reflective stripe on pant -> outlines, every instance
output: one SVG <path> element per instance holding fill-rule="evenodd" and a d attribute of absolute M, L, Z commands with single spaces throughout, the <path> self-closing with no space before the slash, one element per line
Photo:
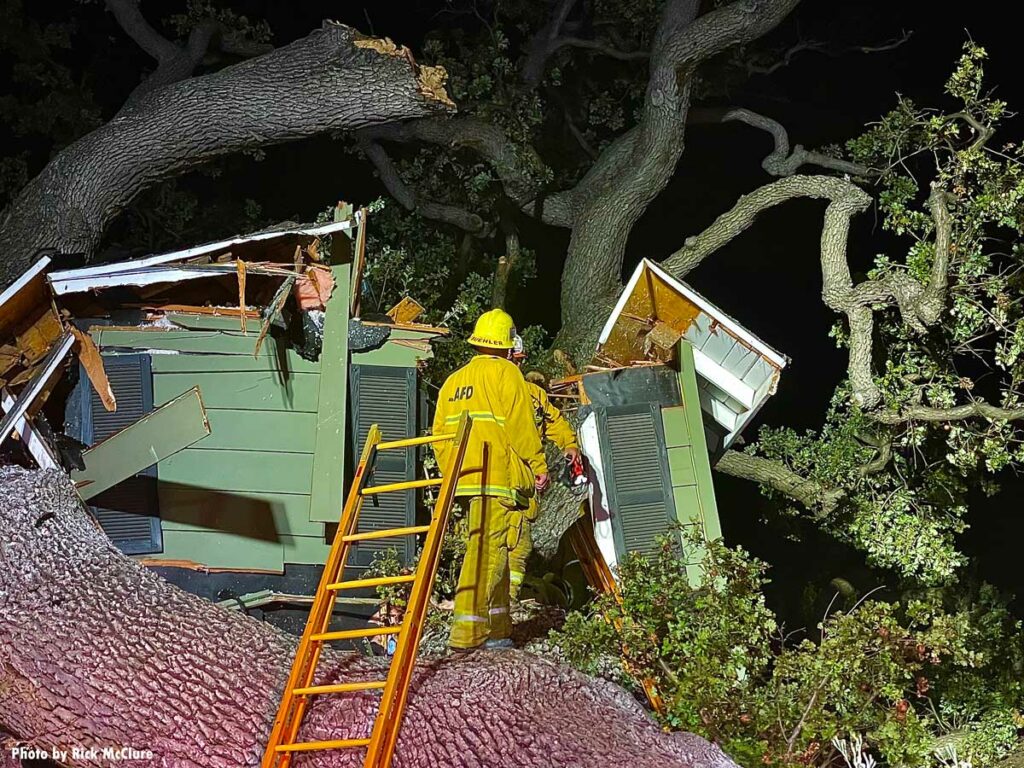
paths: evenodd
<path fill-rule="evenodd" d="M 510 579 L 510 600 L 516 600 L 525 577 L 527 561 L 532 550 L 532 535 L 531 528 L 539 510 L 537 499 L 534 497 L 529 500 L 529 504 L 522 517 L 517 536 L 514 541 L 510 530 L 510 548 L 509 557 Z"/>
<path fill-rule="evenodd" d="M 487 496 L 477 496 L 469 500 L 467 548 L 455 594 L 454 619 L 449 644 L 456 648 L 472 648 L 480 645 L 488 639 L 505 639 L 511 636 L 511 619 L 509 613 L 509 573 L 508 566 L 510 509 L 499 499 Z"/>

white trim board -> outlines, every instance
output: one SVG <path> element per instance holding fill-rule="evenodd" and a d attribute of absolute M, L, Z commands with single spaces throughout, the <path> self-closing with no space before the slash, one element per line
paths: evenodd
<path fill-rule="evenodd" d="M 10 285 L 0 294 L 0 308 L 8 302 L 22 290 L 50 264 L 52 260 L 50 256 L 43 256 L 24 272 Z"/>
<path fill-rule="evenodd" d="M 772 348 L 688 285 L 676 279 L 652 261 L 644 258 L 638 265 L 619 298 L 613 311 L 601 332 L 599 345 L 607 342 L 615 325 L 646 267 L 683 296 L 691 301 L 732 335 L 744 342 L 779 368 L 785 367 L 788 361 L 786 357 Z"/>
<path fill-rule="evenodd" d="M 0 422 L 0 443 L 3 443 L 21 420 L 30 406 L 45 388 L 74 344 L 74 338 L 70 333 L 66 332 L 63 337 L 52 346 L 39 370 L 35 374 L 21 392 L 16 400 Z"/>
<path fill-rule="evenodd" d="M 14 425 L 14 431 L 19 439 L 23 441 L 30 454 L 41 469 L 51 469 L 60 467 L 50 447 L 35 430 L 29 418 L 23 415 Z M 15 406 L 15 399 L 6 388 L 1 388 L 0 393 L 0 410 L 4 415 Z"/>
<path fill-rule="evenodd" d="M 182 266 L 180 277 L 173 277 L 166 271 L 159 273 L 156 279 L 146 279 L 147 269 L 174 262 L 188 259 L 236 245 L 291 235 L 319 236 L 351 228 L 354 224 L 352 219 L 318 226 L 307 226 L 256 233 L 216 242 L 204 244 L 181 250 L 134 260 L 79 269 L 53 272 L 47 276 L 55 295 L 62 295 L 118 285 L 140 285 L 209 276 L 210 272 L 201 272 Z M 128 275 L 132 281 L 123 280 Z"/>

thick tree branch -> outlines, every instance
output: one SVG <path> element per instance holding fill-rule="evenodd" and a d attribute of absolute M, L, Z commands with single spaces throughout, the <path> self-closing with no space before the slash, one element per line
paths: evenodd
<path fill-rule="evenodd" d="M 762 160 L 762 168 L 771 175 L 780 177 L 792 175 L 804 165 L 814 165 L 827 169 L 854 176 L 866 177 L 875 175 L 872 170 L 863 166 L 807 149 L 798 144 L 790 151 L 788 132 L 780 123 L 766 116 L 741 108 L 727 111 L 722 118 L 723 122 L 738 121 L 767 132 L 774 138 L 774 150 Z"/>
<path fill-rule="evenodd" d="M 145 52 L 159 63 L 175 57 L 181 52 L 179 46 L 164 37 L 151 26 L 145 18 L 140 9 L 138 0 L 106 0 L 106 6 L 125 33 Z"/>
<path fill-rule="evenodd" d="M 845 494 L 841 489 L 829 488 L 814 480 L 803 477 L 794 472 L 781 462 L 729 449 L 723 455 L 714 468 L 724 474 L 752 481 L 769 487 L 795 500 L 809 510 L 820 516 L 824 516 L 833 511 Z"/>
<path fill-rule="evenodd" d="M 681 278 L 704 261 L 703 260 L 748 229 L 762 212 L 787 201 L 802 198 L 821 199 L 858 206 L 862 209 L 870 203 L 869 196 L 853 183 L 835 177 L 798 175 L 781 179 L 761 187 L 741 197 L 730 210 L 720 215 L 709 227 L 699 234 L 686 239 L 683 246 L 665 259 L 661 265 Z"/>
<path fill-rule="evenodd" d="M 494 169 L 506 193 L 516 206 L 536 216 L 544 222 L 558 226 L 571 226 L 572 214 L 568 199 L 562 196 L 544 197 L 542 187 L 543 163 L 531 149 L 521 149 L 511 142 L 501 129 L 485 121 L 471 117 L 433 118 L 376 126 L 363 132 L 365 138 L 380 141 L 410 142 L 421 141 L 455 149 L 464 148 L 474 150 Z"/>
<path fill-rule="evenodd" d="M 831 309 L 846 315 L 850 330 L 848 371 L 855 402 L 868 411 L 880 402 L 880 394 L 873 382 L 871 360 L 874 311 L 880 306 L 897 305 L 904 323 L 918 333 L 940 320 L 946 301 L 952 220 L 948 210 L 946 192 L 936 185 L 928 201 L 935 224 L 935 254 L 929 281 L 923 285 L 904 271 L 893 271 L 881 277 L 854 285 L 847 260 L 847 247 L 850 219 L 869 205 L 871 198 L 857 186 L 843 179 L 821 176 L 791 176 L 764 186 L 742 197 L 731 210 L 723 214 L 703 232 L 686 240 L 683 246 L 664 261 L 662 266 L 682 277 L 710 255 L 750 227 L 761 212 L 788 200 L 803 197 L 830 200 L 825 216 L 821 242 L 822 299 Z"/>
<path fill-rule="evenodd" d="M 431 201 L 424 201 L 405 183 L 394 163 L 380 144 L 367 139 L 360 133 L 356 144 L 377 169 L 378 175 L 388 192 L 403 207 L 428 219 L 455 226 L 472 234 L 483 234 L 485 227 L 483 220 L 480 216 L 459 207 Z"/>
<path fill-rule="evenodd" d="M 220 22 L 213 19 L 205 19 L 193 28 L 186 43 L 182 47 L 161 36 L 147 21 L 140 10 L 138 0 L 107 0 L 107 6 L 121 27 L 143 50 L 157 61 L 157 68 L 130 95 L 126 102 L 126 107 L 132 105 L 144 94 L 159 88 L 191 77 L 207 55 L 215 40 L 222 51 L 245 56 L 261 55 L 272 50 L 271 46 L 245 41 L 241 35 L 229 33 Z"/>
<path fill-rule="evenodd" d="M 915 421 L 932 422 L 940 422 L 961 421 L 973 418 L 982 418 L 994 421 L 1013 421 L 1024 420 L 1024 407 L 1008 408 L 999 407 L 983 401 L 976 401 L 971 403 L 947 408 L 939 408 L 918 404 L 911 405 L 897 412 L 891 411 L 875 411 L 868 414 L 870 418 L 880 423 L 892 425 Z"/>
<path fill-rule="evenodd" d="M 731 210 L 723 214 L 702 234 L 687 239 L 684 246 L 666 259 L 662 265 L 680 277 L 699 264 L 709 255 L 747 229 L 762 211 L 791 199 L 805 197 L 830 200 L 824 219 L 821 241 L 822 298 L 827 306 L 847 316 L 850 329 L 849 376 L 855 399 L 863 408 L 871 408 L 879 402 L 880 395 L 873 381 L 871 366 L 873 319 L 871 303 L 865 300 L 864 285 L 873 290 L 873 298 L 881 301 L 892 294 L 892 287 L 873 280 L 854 288 L 847 260 L 847 247 L 850 219 L 867 208 L 872 199 L 856 185 L 839 178 L 819 176 L 792 176 L 772 183 L 742 197 Z"/>
<path fill-rule="evenodd" d="M 557 42 L 557 47 L 573 47 L 587 50 L 620 60 L 625 61 L 643 60 L 650 58 L 650 52 L 642 50 L 628 51 L 621 50 L 608 43 L 598 40 L 573 37 L 562 37 Z"/>
<path fill-rule="evenodd" d="M 900 37 L 877 45 L 865 45 L 836 47 L 832 44 L 827 42 L 808 40 L 801 40 L 788 48 L 779 60 L 769 65 L 761 65 L 750 63 L 746 63 L 746 69 L 749 74 L 770 75 L 780 69 L 790 65 L 797 54 L 806 51 L 821 53 L 833 57 L 839 57 L 851 52 L 866 54 L 890 51 L 900 47 L 910 39 L 913 31 L 905 31 Z"/>
<path fill-rule="evenodd" d="M 592 348 L 590 335 L 583 326 L 592 322 L 589 308 L 602 312 L 621 287 L 620 276 L 623 255 L 632 227 L 671 178 L 684 147 L 684 131 L 689 105 L 693 71 L 705 60 L 728 47 L 759 38 L 779 24 L 797 4 L 798 0 L 739 0 L 697 18 L 699 3 L 695 0 L 671 0 L 665 6 L 651 50 L 649 79 L 638 126 L 608 147 L 579 185 L 578 207 L 563 278 L 562 298 L 563 330 L 560 340 L 577 350 Z"/>
<path fill-rule="evenodd" d="M 54 247 L 63 251 L 92 253 L 106 225 L 140 192 L 159 181 L 181 174 L 207 161 L 245 149 L 252 149 L 338 130 L 350 130 L 449 111 L 450 103 L 437 81 L 438 70 L 417 67 L 406 55 L 377 50 L 350 28 L 330 23 L 306 37 L 263 56 L 144 94 L 110 122 L 61 151 L 8 207 L 0 224 L 0 245 L 7 280 L 23 271 L 39 248 Z"/>
<path fill-rule="evenodd" d="M 0 467 L 0 736 L 2 746 L 8 733 L 37 747 L 94 750 L 129 746 L 154 753 L 136 765 L 182 768 L 251 768 L 259 765 L 296 649 L 295 638 L 267 624 L 179 590 L 119 551 L 89 519 L 68 478 L 57 472 L 31 472 L 15 467 Z M 408 703 L 392 763 L 393 768 L 549 767 L 553 765 L 626 766 L 633 768 L 737 768 L 718 748 L 690 733 L 666 734 L 626 691 L 537 655 L 511 650 L 498 654 L 483 652 L 420 660 L 412 671 Z M 299 737 L 304 741 L 363 737 L 371 732 L 380 697 L 372 690 L 316 697 L 309 702 Z M 387 673 L 388 660 L 325 647 L 319 657 L 317 685 L 379 679 Z M 304 754 L 297 763 L 305 768 L 338 768 L 360 764 L 362 756 L 337 749 Z M 79 768 L 117 765 L 117 761 L 103 757 L 74 759 Z M 608 724 L 595 734 L 594 722 Z"/>
<path fill-rule="evenodd" d="M 521 78 L 524 83 L 532 88 L 541 81 L 548 58 L 557 48 L 556 42 L 563 25 L 577 0 L 557 0 L 553 13 L 548 21 L 530 40 L 520 73 Z"/>

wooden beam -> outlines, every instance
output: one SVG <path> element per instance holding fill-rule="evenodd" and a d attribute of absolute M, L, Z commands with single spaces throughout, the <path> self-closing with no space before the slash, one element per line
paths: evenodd
<path fill-rule="evenodd" d="M 48 391 L 49 385 L 74 343 L 74 337 L 69 333 L 65 333 L 61 339 L 53 345 L 46 357 L 37 367 L 33 376 L 21 392 L 11 408 L 0 422 L 0 444 L 6 439 L 28 410 L 35 403 L 38 398 Z"/>
<path fill-rule="evenodd" d="M 81 454 L 86 470 L 72 472 L 71 476 L 84 501 L 195 443 L 211 433 L 200 392 L 197 386 L 144 416 Z"/>
<path fill-rule="evenodd" d="M 348 336 L 350 299 L 344 288 L 349 285 L 350 267 L 347 263 L 332 267 L 337 287 L 326 305 L 317 412 L 316 440 L 312 476 L 310 520 L 320 522 L 337 522 L 340 518 L 346 494 L 345 469 L 347 398 L 349 369 Z"/>
<path fill-rule="evenodd" d="M 23 416 L 15 425 L 13 434 L 24 442 L 27 449 L 41 469 L 57 468 L 60 466 L 56 458 L 56 454 L 50 446 L 35 430 L 31 421 L 27 416 Z M 0 409 L 6 415 L 15 405 L 15 398 L 5 388 L 0 391 Z"/>

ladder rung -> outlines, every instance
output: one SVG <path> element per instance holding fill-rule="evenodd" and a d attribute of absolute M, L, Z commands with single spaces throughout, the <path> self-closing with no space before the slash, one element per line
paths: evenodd
<path fill-rule="evenodd" d="M 293 694 L 298 695 L 312 695 L 340 693 L 376 689 L 382 689 L 386 686 L 386 681 L 366 681 L 362 682 L 334 684 L 307 687 L 293 690 Z"/>
<path fill-rule="evenodd" d="M 378 443 L 376 446 L 377 451 L 384 450 L 404 448 L 450 440 L 454 439 L 456 433 L 442 433 L 438 434 L 405 439 L 394 441 Z"/>
<path fill-rule="evenodd" d="M 368 746 L 371 740 L 368 738 L 363 739 L 346 739 L 325 741 L 305 742 L 286 745 L 281 745 L 275 748 L 277 752 L 291 752 L 321 750 L 348 748 L 354 748 Z"/>
<path fill-rule="evenodd" d="M 375 495 L 386 493 L 433 486 L 438 486 L 442 484 L 443 478 L 430 478 L 410 481 L 405 481 L 397 483 L 378 486 L 373 486 L 361 489 L 360 494 L 364 496 Z"/>
<path fill-rule="evenodd" d="M 401 625 L 378 627 L 372 627 L 363 629 L 349 630 L 321 633 L 312 635 L 311 640 L 323 641 L 353 639 L 371 637 L 379 635 L 383 635 L 398 634 L 401 630 Z"/>
<path fill-rule="evenodd" d="M 353 542 L 415 534 L 424 533 L 430 529 L 430 525 L 423 525 L 401 528 L 387 529 L 347 535 L 343 537 L 343 541 L 348 542 Z"/>
<path fill-rule="evenodd" d="M 368 588 L 398 584 L 409 583 L 415 580 L 415 574 L 372 578 L 327 584 L 327 589 L 339 591 L 340 590 Z"/>

